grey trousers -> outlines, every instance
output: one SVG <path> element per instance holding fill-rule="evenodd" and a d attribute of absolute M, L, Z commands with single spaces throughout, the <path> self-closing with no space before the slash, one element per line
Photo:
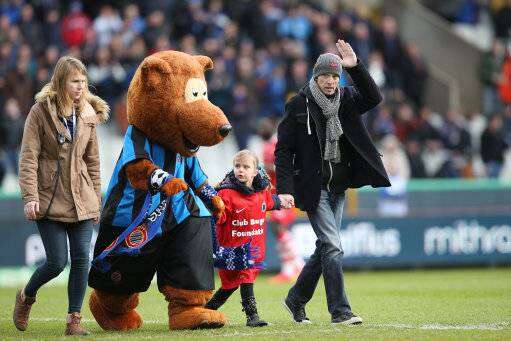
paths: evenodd
<path fill-rule="evenodd" d="M 310 222 L 317 237 L 315 251 L 306 264 L 299 276 L 294 286 L 289 291 L 288 296 L 290 299 L 301 304 L 306 304 L 312 297 L 320 277 L 323 274 L 328 307 L 330 314 L 335 317 L 352 311 L 345 291 L 342 266 L 343 258 L 343 252 L 341 244 L 340 233 L 344 201 L 344 194 L 340 194 L 330 193 L 325 190 L 321 190 L 319 205 L 315 211 L 311 212 L 307 212 Z"/>

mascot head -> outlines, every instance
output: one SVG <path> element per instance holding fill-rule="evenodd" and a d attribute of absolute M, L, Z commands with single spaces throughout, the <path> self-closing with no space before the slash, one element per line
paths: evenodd
<path fill-rule="evenodd" d="M 185 156 L 193 156 L 200 146 L 211 146 L 217 144 L 223 140 L 231 130 L 231 125 L 220 108 L 212 104 L 208 99 L 207 87 L 204 75 L 205 70 L 214 68 L 212 60 L 208 56 L 191 55 L 176 51 L 162 51 L 145 58 L 138 68 L 129 86 L 127 98 L 127 112 L 128 122 L 138 128 L 151 139 L 157 142 L 161 145 Z"/>

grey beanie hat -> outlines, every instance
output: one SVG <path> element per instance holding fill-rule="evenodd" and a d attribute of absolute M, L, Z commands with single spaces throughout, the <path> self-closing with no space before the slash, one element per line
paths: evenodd
<path fill-rule="evenodd" d="M 313 68 L 313 78 L 316 78 L 320 75 L 325 74 L 333 74 L 337 75 L 341 78 L 342 69 L 341 60 L 339 56 L 335 54 L 331 53 L 324 53 L 319 56 Z"/>

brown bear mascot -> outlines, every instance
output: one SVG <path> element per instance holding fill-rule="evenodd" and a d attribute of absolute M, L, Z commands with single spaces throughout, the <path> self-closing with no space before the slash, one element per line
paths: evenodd
<path fill-rule="evenodd" d="M 169 329 L 220 328 L 227 322 L 223 313 L 204 308 L 214 289 L 213 255 L 211 236 L 211 210 L 216 217 L 223 213 L 224 205 L 208 182 L 195 155 L 200 146 L 210 146 L 220 143 L 232 128 L 222 111 L 208 100 L 204 71 L 213 67 L 212 59 L 205 56 L 192 56 L 178 51 L 162 51 L 145 58 L 135 73 L 128 90 L 127 105 L 128 126 L 123 147 L 112 176 L 103 206 L 99 234 L 95 247 L 93 264 L 89 276 L 89 285 L 94 288 L 89 301 L 90 310 L 98 323 L 104 330 L 131 330 L 142 326 L 142 318 L 135 310 L 139 301 L 139 293 L 147 290 L 156 272 L 159 290 L 168 302 Z"/>

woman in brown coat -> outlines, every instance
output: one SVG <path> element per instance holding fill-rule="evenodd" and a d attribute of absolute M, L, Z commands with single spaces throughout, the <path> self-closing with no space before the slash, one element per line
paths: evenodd
<path fill-rule="evenodd" d="M 108 118 L 109 110 L 108 105 L 102 99 L 89 93 L 86 68 L 80 60 L 65 55 L 58 61 L 52 78 L 35 97 L 36 103 L 32 106 L 25 123 L 19 165 L 19 181 L 24 207 L 24 212 L 28 220 L 35 220 L 46 251 L 46 262 L 37 269 L 25 287 L 17 292 L 13 316 L 13 320 L 17 329 L 22 331 L 27 328 L 30 309 L 35 300 L 37 290 L 43 285 L 60 274 L 66 265 L 68 257 L 67 238 L 70 244 L 71 266 L 68 284 L 69 307 L 65 335 L 89 334 L 80 324 L 80 313 L 87 282 L 90 245 L 94 225 L 98 222 L 101 201 L 99 156 L 96 132 L 96 125 L 103 122 Z"/>

